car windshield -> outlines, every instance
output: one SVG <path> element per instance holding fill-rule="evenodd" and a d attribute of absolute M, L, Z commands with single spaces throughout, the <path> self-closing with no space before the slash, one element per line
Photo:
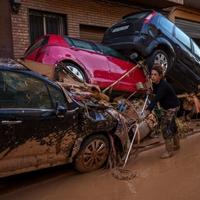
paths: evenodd
<path fill-rule="evenodd" d="M 145 18 L 146 16 L 150 14 L 150 11 L 146 12 L 142 12 L 130 15 L 127 15 L 122 18 L 125 19 L 137 20 Z"/>
<path fill-rule="evenodd" d="M 65 37 L 66 38 L 64 38 L 69 45 L 82 49 L 93 51 L 96 51 L 95 46 L 94 48 L 93 44 L 88 41 L 85 41 L 77 39 Z"/>
<path fill-rule="evenodd" d="M 112 56 L 126 61 L 129 59 L 127 58 L 117 51 L 111 48 L 100 44 L 96 44 L 96 45 L 100 51 L 101 52 L 105 55 L 110 56 Z"/>

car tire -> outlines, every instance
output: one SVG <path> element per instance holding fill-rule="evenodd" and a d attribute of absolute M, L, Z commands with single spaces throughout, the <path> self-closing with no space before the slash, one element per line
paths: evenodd
<path fill-rule="evenodd" d="M 84 73 L 80 68 L 79 66 L 73 63 L 67 62 L 65 62 L 64 65 L 65 68 L 71 72 L 74 77 L 75 75 L 75 79 L 76 77 L 79 81 L 86 82 L 87 82 L 87 79 Z"/>
<path fill-rule="evenodd" d="M 104 165 L 108 157 L 109 153 L 109 142 L 107 137 L 103 135 L 97 134 L 99 135 L 92 135 L 87 138 L 84 140 L 78 153 L 76 156 L 74 161 L 75 169 L 83 173 L 83 172 L 87 172 L 99 169 L 100 168 Z"/>
<path fill-rule="evenodd" d="M 151 70 L 151 68 L 152 68 L 154 64 L 161 64 L 161 65 L 163 68 L 164 75 L 170 70 L 171 64 L 170 57 L 165 51 L 160 49 L 156 49 L 153 53 L 149 58 L 147 62 L 149 67 L 149 70 Z"/>

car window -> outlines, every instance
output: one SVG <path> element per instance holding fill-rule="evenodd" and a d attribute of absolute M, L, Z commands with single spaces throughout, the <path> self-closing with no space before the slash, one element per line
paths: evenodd
<path fill-rule="evenodd" d="M 50 93 L 51 99 L 52 99 L 54 108 L 56 108 L 56 107 L 58 104 L 66 108 L 67 108 L 66 98 L 65 97 L 61 90 L 58 90 L 60 89 L 54 87 L 50 85 L 48 85 L 48 88 Z"/>
<path fill-rule="evenodd" d="M 100 44 L 96 44 L 96 45 L 104 55 L 111 56 L 124 60 L 126 60 L 127 62 L 128 59 L 120 53 L 117 51 L 111 48 Z"/>
<path fill-rule="evenodd" d="M 193 41 L 192 41 L 194 49 L 194 54 L 200 58 L 200 50 L 197 44 Z"/>
<path fill-rule="evenodd" d="M 129 25 L 125 25 L 123 26 L 117 27 L 112 30 L 112 34 L 113 33 L 124 31 L 126 30 L 131 26 Z"/>
<path fill-rule="evenodd" d="M 25 57 L 31 54 L 34 50 L 43 46 L 48 43 L 48 37 L 44 37 L 40 39 L 36 42 L 36 43 L 29 47 L 25 53 L 24 57 Z"/>
<path fill-rule="evenodd" d="M 177 27 L 175 29 L 175 37 L 182 43 L 187 47 L 191 49 L 191 46 L 190 39 L 182 30 Z"/>
<path fill-rule="evenodd" d="M 159 20 L 160 25 L 162 28 L 164 30 L 171 34 L 173 34 L 173 30 L 174 24 L 164 17 L 161 16 L 160 18 L 160 22 Z"/>
<path fill-rule="evenodd" d="M 1 72 L 0 73 L 0 97 L 1 99 L 1 94 L 2 94 L 4 89 L 4 85 L 3 76 Z M 0 101 L 0 103 L 1 103 L 1 102 Z"/>
<path fill-rule="evenodd" d="M 24 74 L 16 72 L 4 71 L 2 72 L 3 84 L 3 88 L 1 88 L 0 103 L 0 108 L 29 108 L 44 109 L 48 109 L 52 108 L 52 105 L 47 88 L 44 82 L 29 75 Z"/>
<path fill-rule="evenodd" d="M 65 38 L 65 39 L 69 44 L 78 48 L 84 49 L 87 50 L 96 51 L 96 50 L 92 44 L 93 43 L 91 43 L 87 41 L 80 40 L 72 38 Z"/>

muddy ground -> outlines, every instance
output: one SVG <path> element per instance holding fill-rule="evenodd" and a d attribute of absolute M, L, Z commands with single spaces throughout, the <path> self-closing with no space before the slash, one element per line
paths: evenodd
<path fill-rule="evenodd" d="M 200 133 L 196 134 L 181 140 L 181 150 L 173 157 L 167 160 L 160 160 L 159 156 L 164 146 L 162 146 L 140 153 L 136 159 L 130 159 L 126 168 L 136 173 L 136 177 L 128 181 L 119 180 L 113 177 L 110 170 L 100 170 L 90 173 L 84 174 L 80 174 L 73 170 L 73 168 L 65 166 L 48 170 L 20 175 L 0 180 L 0 200 L 66 200 L 80 200 L 84 199 L 91 200 L 116 200 L 120 199 L 127 200 L 186 200 L 190 199 L 195 200 L 199 200 L 200 176 L 199 170 L 200 168 Z"/>

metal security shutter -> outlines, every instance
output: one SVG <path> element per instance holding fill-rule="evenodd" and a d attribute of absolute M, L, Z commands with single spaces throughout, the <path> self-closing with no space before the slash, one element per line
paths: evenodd
<path fill-rule="evenodd" d="M 187 34 L 192 38 L 193 38 L 195 42 L 199 45 L 200 45 L 200 24 L 199 22 L 195 22 L 187 20 L 176 18 L 175 23 L 177 26 L 178 27 L 180 28 Z"/>
<path fill-rule="evenodd" d="M 104 32 L 105 32 L 107 28 L 105 27 L 101 27 L 95 26 L 85 25 L 81 24 L 80 27 L 80 39 L 88 40 L 96 42 L 101 42 L 103 38 Z"/>

